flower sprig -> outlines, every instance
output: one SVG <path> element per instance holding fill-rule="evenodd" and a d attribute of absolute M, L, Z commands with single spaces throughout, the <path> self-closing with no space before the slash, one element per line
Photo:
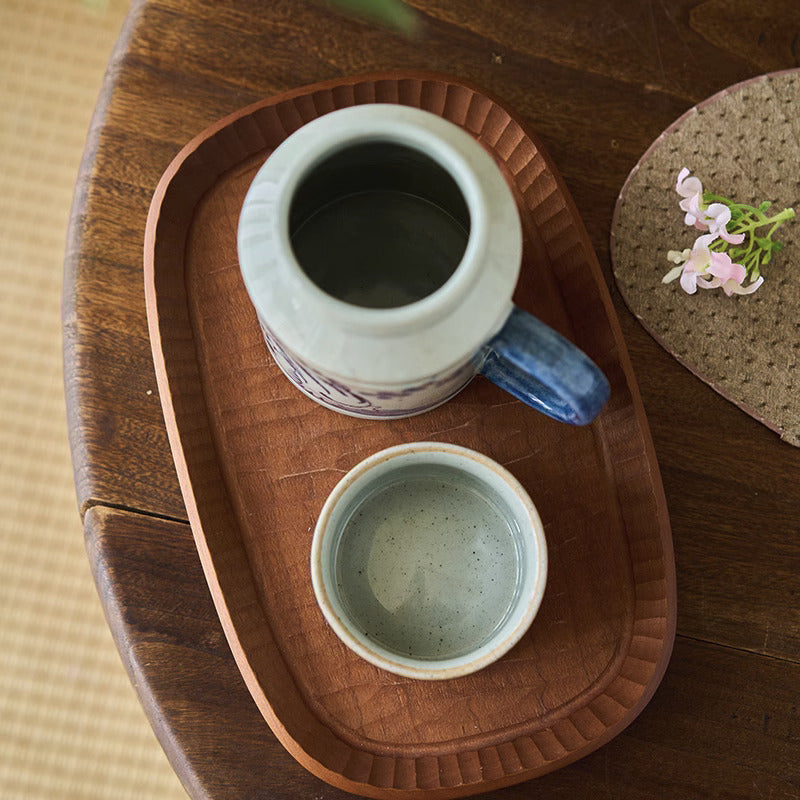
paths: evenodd
<path fill-rule="evenodd" d="M 687 293 L 694 294 L 698 287 L 707 289 L 722 288 L 726 295 L 754 293 L 762 284 L 761 268 L 770 262 L 773 255 L 782 249 L 782 244 L 772 237 L 781 224 L 795 217 L 794 209 L 787 208 L 771 216 L 766 215 L 772 204 L 766 201 L 757 207 L 733 202 L 729 199 L 703 190 L 702 182 L 684 167 L 677 176 L 676 191 L 683 198 L 678 205 L 685 212 L 684 223 L 706 233 L 697 238 L 693 246 L 682 251 L 668 251 L 667 258 L 677 265 L 664 276 L 663 282 L 668 283 L 680 277 L 680 284 Z M 743 285 L 747 278 L 750 284 Z M 768 226 L 766 233 L 761 232 Z"/>

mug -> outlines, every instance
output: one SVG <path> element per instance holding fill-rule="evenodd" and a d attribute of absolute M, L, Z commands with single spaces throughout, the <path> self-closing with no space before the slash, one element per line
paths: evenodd
<path fill-rule="evenodd" d="M 522 227 L 511 189 L 490 155 L 466 131 L 430 112 L 395 104 L 367 104 L 330 112 L 300 127 L 275 149 L 252 181 L 241 209 L 238 230 L 238 249 L 241 272 L 271 354 L 290 381 L 305 394 L 330 409 L 364 418 L 396 418 L 421 413 L 449 400 L 479 373 L 547 415 L 572 424 L 589 424 L 603 408 L 609 396 L 609 384 L 602 372 L 584 353 L 544 323 L 511 304 L 521 265 Z"/>
<path fill-rule="evenodd" d="M 314 531 L 311 552 L 311 577 L 317 602 L 330 626 L 347 647 L 371 663 L 390 672 L 417 679 L 446 679 L 472 673 L 498 660 L 520 640 L 536 616 L 544 594 L 547 575 L 547 547 L 542 522 L 530 497 L 510 472 L 487 456 L 461 446 L 435 442 L 420 442 L 391 447 L 366 458 L 344 476 L 326 500 Z"/>

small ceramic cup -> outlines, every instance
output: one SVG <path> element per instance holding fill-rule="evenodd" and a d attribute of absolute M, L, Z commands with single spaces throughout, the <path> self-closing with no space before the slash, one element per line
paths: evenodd
<path fill-rule="evenodd" d="M 277 147 L 254 178 L 243 204 L 239 221 L 238 248 L 241 271 L 271 353 L 290 381 L 314 400 L 332 409 L 359 417 L 401 417 L 423 412 L 449 400 L 479 372 L 546 414 L 569 423 L 587 424 L 600 412 L 609 395 L 609 384 L 599 368 L 582 352 L 542 322 L 512 305 L 511 298 L 521 266 L 522 226 L 510 187 L 489 153 L 464 130 L 432 113 L 401 105 L 369 104 L 332 111 L 302 126 Z"/>
<path fill-rule="evenodd" d="M 500 658 L 520 640 L 534 619 L 544 594 L 547 572 L 547 552 L 543 527 L 532 501 L 518 481 L 504 468 L 481 453 L 451 444 L 424 442 L 396 446 L 377 453 L 358 464 L 336 486 L 323 507 L 312 539 L 311 574 L 316 599 L 331 628 L 348 647 L 371 663 L 390 672 L 417 679 L 447 679 L 475 672 Z"/>

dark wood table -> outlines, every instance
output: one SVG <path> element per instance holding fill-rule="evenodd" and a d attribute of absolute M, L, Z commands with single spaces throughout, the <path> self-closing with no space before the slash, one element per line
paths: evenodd
<path fill-rule="evenodd" d="M 79 175 L 66 256 L 64 302 L 66 390 L 76 485 L 89 556 L 111 630 L 153 727 L 192 798 L 329 798 L 349 796 L 308 774 L 279 744 L 253 703 L 231 656 L 201 571 L 169 449 L 151 358 L 142 281 L 142 243 L 149 200 L 163 171 L 186 141 L 218 119 L 250 103 L 294 87 L 355 73 L 395 68 L 437 70 L 480 85 L 504 101 L 540 136 L 577 203 L 607 278 L 641 389 L 668 499 L 678 574 L 678 636 L 665 678 L 647 708 L 620 736 L 580 761 L 529 783 L 484 795 L 499 798 L 781 798 L 800 798 L 800 453 L 708 388 L 657 345 L 627 310 L 614 287 L 609 256 L 609 233 L 615 200 L 630 169 L 657 135 L 686 109 L 721 89 L 754 75 L 800 65 L 800 9 L 795 0 L 642 0 L 497 0 L 412 0 L 423 22 L 423 37 L 413 40 L 314 3 L 190 0 L 135 1 L 110 63 Z"/>

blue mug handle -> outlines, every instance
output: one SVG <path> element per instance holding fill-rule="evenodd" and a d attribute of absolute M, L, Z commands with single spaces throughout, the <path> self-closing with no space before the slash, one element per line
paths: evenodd
<path fill-rule="evenodd" d="M 488 344 L 480 372 L 491 381 L 534 408 L 560 421 L 575 425 L 585 425 L 592 422 L 604 407 L 610 397 L 610 385 L 604 374 L 588 356 L 553 329 L 518 307 L 514 307 L 504 326 Z"/>

